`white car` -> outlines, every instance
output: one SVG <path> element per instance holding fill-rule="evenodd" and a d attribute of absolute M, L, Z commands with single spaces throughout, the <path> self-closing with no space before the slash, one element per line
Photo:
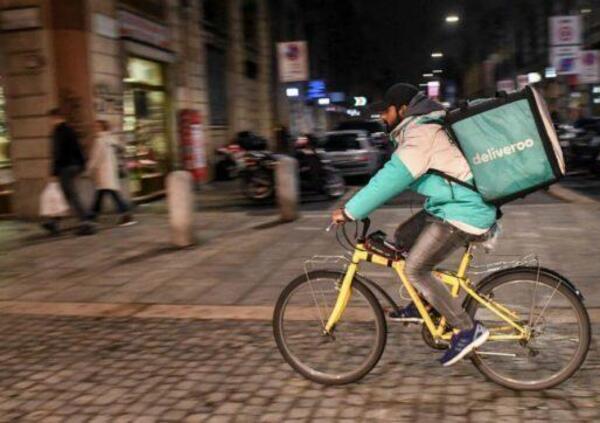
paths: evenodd
<path fill-rule="evenodd" d="M 323 158 L 327 160 L 345 176 L 352 176 L 356 175 L 367 176 L 371 176 L 379 169 L 382 159 L 382 152 L 370 143 L 368 133 L 362 130 L 339 130 L 325 133 L 320 144 L 319 153 Z"/>

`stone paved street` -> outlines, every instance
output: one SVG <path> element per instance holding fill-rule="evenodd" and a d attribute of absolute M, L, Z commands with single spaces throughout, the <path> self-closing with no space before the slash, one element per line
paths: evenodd
<path fill-rule="evenodd" d="M 303 205 L 302 217 L 296 222 L 281 225 L 272 207 L 200 207 L 195 216 L 198 245 L 182 250 L 171 249 L 164 205 L 159 202 L 139 209 L 140 224 L 129 228 L 114 228 L 113 217 L 103 217 L 97 236 L 78 238 L 69 233 L 50 239 L 33 223 L 4 221 L 0 223 L 0 421 L 143 421 L 356 421 L 511 421 L 597 421 L 600 417 L 600 356 L 595 339 L 583 369 L 561 387 L 539 393 L 515 393 L 488 382 L 467 362 L 446 370 L 437 363 L 440 353 L 427 348 L 414 328 L 390 324 L 388 346 L 379 365 L 361 382 L 341 387 L 323 387 L 300 378 L 283 360 L 274 343 L 269 319 L 277 296 L 290 279 L 303 272 L 305 260 L 315 255 L 343 255 L 332 233 L 324 233 L 334 202 L 309 202 Z M 503 233 L 497 249 L 490 255 L 477 253 L 475 265 L 513 260 L 531 253 L 537 254 L 541 264 L 565 274 L 582 290 L 597 337 L 600 320 L 600 292 L 597 288 L 600 265 L 597 259 L 600 231 L 597 221 L 600 209 L 598 203 L 567 203 L 540 193 L 504 208 Z M 397 224 L 415 212 L 413 199 L 405 197 L 375 213 L 373 226 L 391 234 Z M 400 303 L 396 280 L 388 269 L 366 265 L 362 271 L 382 284 Z M 456 264 L 455 256 L 446 265 Z"/>
<path fill-rule="evenodd" d="M 293 372 L 282 359 L 275 346 L 269 321 L 204 321 L 180 319 L 85 318 L 77 317 L 31 317 L 20 315 L 2 315 L 0 323 L 0 421 L 84 422 L 170 421 L 245 422 L 331 421 L 350 422 L 382 421 L 519 422 L 544 421 L 597 421 L 600 417 L 600 385 L 597 380 L 600 366 L 597 343 L 593 348 L 583 369 L 561 387 L 539 393 L 516 393 L 487 382 L 468 361 L 446 370 L 437 363 L 438 353 L 425 346 L 414 328 L 390 325 L 388 345 L 380 364 L 361 382 L 340 387 L 324 387 L 305 380 Z"/>

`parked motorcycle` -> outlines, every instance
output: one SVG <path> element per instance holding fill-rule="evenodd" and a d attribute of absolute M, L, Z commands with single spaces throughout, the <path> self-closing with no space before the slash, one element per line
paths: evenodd
<path fill-rule="evenodd" d="M 245 164 L 240 174 L 243 192 L 245 196 L 255 201 L 263 201 L 273 198 L 275 193 L 275 166 L 277 162 L 277 156 L 269 151 L 247 151 L 243 160 Z M 339 172 L 326 161 L 322 159 L 317 155 L 311 157 L 300 154 L 297 156 L 299 172 L 299 179 L 301 192 L 316 192 L 326 195 L 330 198 L 337 198 L 343 195 L 346 189 L 345 181 Z"/>
<path fill-rule="evenodd" d="M 559 143 L 562 151 L 566 166 L 568 169 L 572 167 L 574 163 L 574 157 L 572 145 L 577 140 L 585 135 L 585 131 L 576 128 L 571 125 L 563 124 L 555 124 L 556 133 L 559 139 Z"/>
<path fill-rule="evenodd" d="M 231 180 L 238 177 L 243 164 L 242 161 L 245 151 L 237 144 L 231 144 L 227 146 L 219 148 L 215 151 L 215 176 L 216 180 Z"/>
<path fill-rule="evenodd" d="M 600 121 L 595 118 L 590 118 L 577 123 L 575 126 L 569 125 L 557 125 L 557 132 L 565 160 L 569 169 L 578 168 L 585 170 L 593 170 L 597 167 L 596 160 L 600 153 Z"/>
<path fill-rule="evenodd" d="M 215 176 L 217 180 L 229 180 L 237 178 L 244 167 L 248 158 L 247 151 L 265 151 L 268 142 L 263 138 L 250 131 L 240 131 L 236 136 L 232 143 L 227 146 L 219 148 L 215 151 Z"/>
<path fill-rule="evenodd" d="M 264 201 L 273 197 L 275 188 L 274 171 L 277 160 L 275 156 L 272 152 L 264 150 L 265 151 L 246 151 L 242 159 L 243 167 L 240 172 L 242 191 L 247 198 L 256 201 Z"/>

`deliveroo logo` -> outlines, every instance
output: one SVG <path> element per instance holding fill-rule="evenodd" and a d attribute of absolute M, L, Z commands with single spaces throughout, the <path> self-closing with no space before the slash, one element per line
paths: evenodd
<path fill-rule="evenodd" d="M 510 145 L 499 148 L 491 148 L 487 149 L 485 153 L 482 154 L 478 153 L 472 158 L 472 162 L 474 165 L 478 165 L 482 163 L 490 162 L 512 154 L 521 152 L 527 149 L 534 147 L 534 140 L 530 138 L 523 141 L 520 141 Z"/>

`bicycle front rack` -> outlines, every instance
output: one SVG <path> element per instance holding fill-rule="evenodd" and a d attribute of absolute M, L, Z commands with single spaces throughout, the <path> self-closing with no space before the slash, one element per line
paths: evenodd
<path fill-rule="evenodd" d="M 344 272 L 346 271 L 348 266 L 351 262 L 349 258 L 345 256 L 336 256 L 316 255 L 304 261 L 304 271 L 308 280 L 309 278 L 308 273 L 316 269 L 315 265 L 321 268 L 325 267 L 331 270 L 340 270 Z"/>

